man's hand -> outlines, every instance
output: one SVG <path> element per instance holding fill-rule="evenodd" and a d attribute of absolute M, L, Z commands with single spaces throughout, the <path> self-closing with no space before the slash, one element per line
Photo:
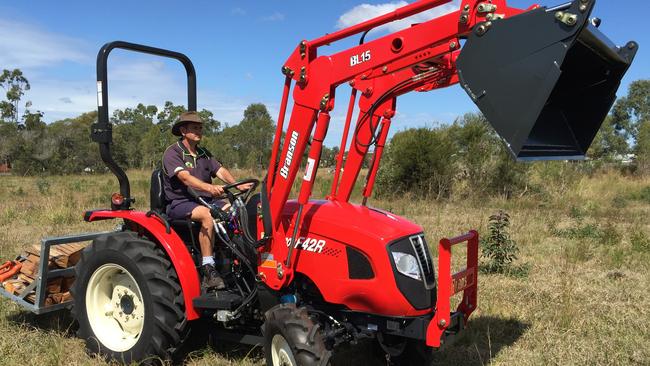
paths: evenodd
<path fill-rule="evenodd" d="M 253 187 L 253 183 L 244 183 L 246 184 L 241 184 L 235 187 L 239 190 L 242 191 L 250 190 L 249 189 Z"/>
<path fill-rule="evenodd" d="M 208 185 L 210 186 L 210 190 L 207 192 L 209 193 L 214 197 L 216 197 L 220 196 L 224 194 L 224 190 L 222 185 Z"/>

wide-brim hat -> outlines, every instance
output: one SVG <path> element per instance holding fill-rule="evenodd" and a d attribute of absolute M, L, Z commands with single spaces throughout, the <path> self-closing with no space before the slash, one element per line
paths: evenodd
<path fill-rule="evenodd" d="M 182 135 L 180 129 L 184 125 L 187 123 L 198 123 L 203 124 L 202 119 L 196 111 L 188 111 L 190 112 L 185 112 L 180 115 L 179 119 L 173 126 L 171 131 L 173 135 L 180 136 Z"/>

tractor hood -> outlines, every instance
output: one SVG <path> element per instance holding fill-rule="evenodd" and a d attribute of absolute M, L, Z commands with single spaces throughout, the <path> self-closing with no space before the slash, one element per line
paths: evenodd
<path fill-rule="evenodd" d="M 392 240 L 424 231 L 421 227 L 411 222 L 406 219 L 386 211 L 370 207 L 343 202 L 323 200 L 315 200 L 307 203 L 303 209 L 303 218 L 301 228 L 301 236 L 311 233 L 337 240 L 337 241 L 354 245 L 356 241 L 363 240 L 387 244 Z M 289 233 L 292 225 L 295 220 L 295 215 L 299 205 L 296 201 L 289 201 L 286 205 L 283 212 L 282 225 L 285 233 Z"/>

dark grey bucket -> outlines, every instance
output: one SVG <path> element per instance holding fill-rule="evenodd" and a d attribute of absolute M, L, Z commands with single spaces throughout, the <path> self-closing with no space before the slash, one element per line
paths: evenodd
<path fill-rule="evenodd" d="M 625 46 L 617 47 L 595 27 L 597 20 L 589 19 L 595 0 L 577 0 L 554 8 L 539 8 L 516 16 L 477 25 L 467 40 L 457 61 L 460 83 L 505 142 L 514 156 L 520 160 L 552 160 L 583 159 L 597 132 L 615 100 L 617 90 L 638 49 L 637 42 L 628 42 Z"/>

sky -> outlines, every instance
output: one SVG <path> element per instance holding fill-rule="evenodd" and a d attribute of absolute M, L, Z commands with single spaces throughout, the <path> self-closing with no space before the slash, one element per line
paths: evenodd
<path fill-rule="evenodd" d="M 407 1 L 296 1 L 292 0 L 238 1 L 225 0 L 175 1 L 168 0 L 152 1 L 14 1 L 0 0 L 0 69 L 22 69 L 32 87 L 23 99 L 33 101 L 32 110 L 41 110 L 47 123 L 96 110 L 96 76 L 95 65 L 97 52 L 104 43 L 119 40 L 159 47 L 184 53 L 191 58 L 198 73 L 198 108 L 211 110 L 217 119 L 230 125 L 238 123 L 250 103 L 265 103 L 275 121 L 278 113 L 284 76 L 280 72 L 281 66 L 301 39 L 313 39 L 407 4 Z M 184 70 L 180 64 L 159 58 L 116 50 L 109 57 L 109 109 L 132 107 L 140 102 L 162 106 L 167 99 L 179 105 L 186 103 Z M 645 28 L 645 15 L 650 8 L 646 0 L 599 0 L 592 15 L 603 19 L 600 29 L 618 46 L 635 39 L 640 45 L 640 50 L 618 93 L 624 96 L 631 81 L 650 78 L 650 33 Z M 460 115 L 477 109 L 463 90 L 457 85 L 452 87 L 427 93 L 411 93 L 400 98 L 391 133 L 412 127 L 420 127 L 452 122 Z M 340 141 L 350 88 L 346 87 L 339 92 L 326 143 L 332 147 Z M 394 23 L 369 35 L 369 39 L 459 8 L 459 0 L 454 0 L 416 18 Z M 351 40 L 319 50 L 319 54 L 327 54 L 357 44 L 358 35 Z M 510 0 L 509 6 L 526 8 L 535 3 L 521 0 Z M 539 5 L 557 5 L 565 0 L 550 0 Z"/>

